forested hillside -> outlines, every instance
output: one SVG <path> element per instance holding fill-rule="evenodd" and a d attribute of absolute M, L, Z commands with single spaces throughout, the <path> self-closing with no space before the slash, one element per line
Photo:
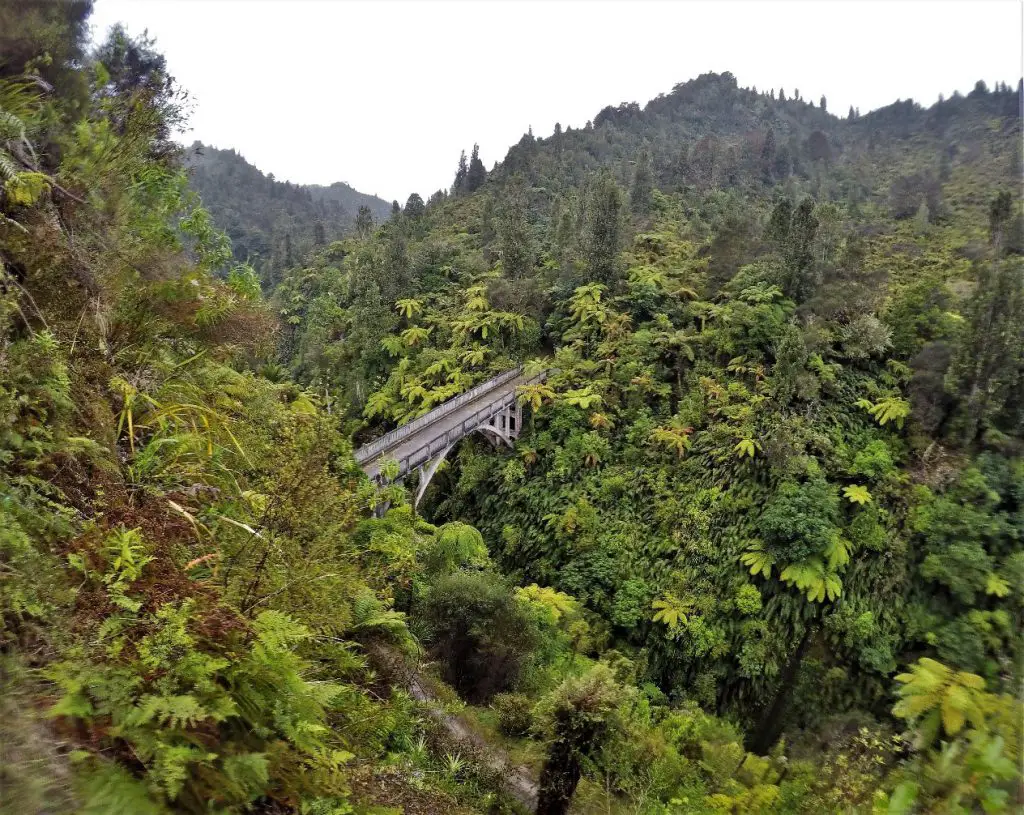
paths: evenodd
<path fill-rule="evenodd" d="M 597 656 L 611 648 L 630 660 L 629 678 L 656 696 L 618 722 L 630 736 L 587 764 L 592 779 L 652 812 L 702 789 L 725 811 L 800 811 L 785 790 L 783 764 L 765 765 L 758 794 L 700 775 L 724 757 L 691 767 L 671 728 L 674 705 L 696 704 L 736 726 L 746 748 L 763 755 L 786 743 L 789 756 L 865 772 L 856 783 L 819 777 L 810 796 L 819 811 L 871 806 L 874 773 L 905 778 L 898 811 L 970 811 L 987 794 L 1008 805 L 1010 771 L 986 793 L 973 771 L 951 769 L 972 755 L 1020 757 L 1019 722 L 995 725 L 998 706 L 1019 711 L 1021 673 L 1024 305 L 1020 195 L 1020 88 L 978 86 L 925 109 L 909 100 L 863 115 L 832 116 L 826 101 L 740 88 L 730 75 L 705 75 L 647 104 L 604 109 L 585 128 L 521 139 L 493 174 L 469 192 L 461 168 L 450 193 L 417 200 L 369 240 L 334 244 L 285 281 L 274 298 L 288 323 L 283 352 L 295 375 L 348 405 L 357 440 L 415 416 L 517 361 L 552 369 L 551 379 L 522 393 L 533 415 L 513 454 L 464 441 L 429 489 L 425 512 L 432 521 L 469 521 L 480 529 L 497 564 L 513 581 L 560 593 L 593 617 L 581 650 Z"/>
<path fill-rule="evenodd" d="M 999 85 L 923 108 L 911 102 L 839 117 L 793 93 L 743 90 L 729 74 L 701 76 L 646 104 L 604 109 L 584 128 L 524 137 L 489 175 L 476 155 L 459 163 L 450 191 L 411 197 L 395 215 L 320 235 L 305 213 L 330 213 L 329 190 L 278 185 L 228 151 L 202 150 L 212 167 L 205 190 L 188 152 L 168 139 L 184 114 L 180 92 L 153 46 L 117 31 L 93 51 L 85 45 L 91 0 L 0 1 L 0 813 L 570 813 L 1010 813 L 1024 805 L 1021 768 L 1024 594 L 1024 253 L 1020 191 L 1021 89 Z M 414 513 L 406 484 L 370 483 L 352 458 L 352 448 L 521 362 L 550 375 L 520 392 L 527 423 L 512 450 L 471 437 L 457 444 Z M 291 259 L 267 236 L 294 228 Z"/>
<path fill-rule="evenodd" d="M 281 279 L 284 270 L 296 264 L 311 251 L 356 230 L 359 218 L 359 228 L 366 229 L 371 222 L 383 222 L 390 214 L 392 205 L 379 198 L 361 193 L 341 181 L 330 186 L 302 185 L 276 181 L 271 173 L 268 177 L 233 150 L 221 150 L 195 141 L 185 152 L 185 165 L 188 169 L 190 187 L 197 192 L 217 224 L 231 239 L 234 258 L 253 266 L 265 287 L 272 289 Z"/>

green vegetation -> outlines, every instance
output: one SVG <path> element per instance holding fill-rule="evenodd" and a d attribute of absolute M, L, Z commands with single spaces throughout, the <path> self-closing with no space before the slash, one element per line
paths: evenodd
<path fill-rule="evenodd" d="M 196 142 L 184 154 L 190 188 L 198 194 L 218 225 L 230 238 L 235 259 L 253 265 L 266 289 L 271 289 L 280 282 L 286 269 L 299 265 L 308 252 L 352 232 L 362 234 L 367 229 L 366 222 L 382 222 L 389 217 L 392 205 L 379 198 L 361 193 L 341 181 L 330 186 L 302 185 L 276 181 L 272 175 L 266 176 L 233 150 L 222 150 Z"/>
<path fill-rule="evenodd" d="M 0 0 L 0 637 L 0 812 L 333 814 L 402 812 L 865 813 L 1010 813 L 1021 806 L 1024 561 L 1024 225 L 1020 196 L 1020 88 L 983 86 L 924 109 L 909 101 L 843 120 L 801 99 L 739 88 L 730 74 L 702 76 L 647 104 L 604 109 L 585 128 L 523 138 L 492 172 L 463 154 L 451 191 L 412 197 L 386 220 L 362 205 L 348 234 L 328 228 L 328 193 L 281 188 L 230 153 L 209 150 L 190 191 L 183 152 L 168 137 L 185 112 L 162 56 L 118 30 L 92 54 L 84 45 L 88 0 L 35 4 L 27 14 Z M 550 374 L 518 394 L 529 417 L 513 451 L 467 438 L 438 472 L 417 517 L 402 486 L 370 484 L 351 456 L 358 445 L 521 362 Z M 210 192 L 198 178 L 209 170 L 266 192 Z M 289 259 L 260 239 L 294 228 Z"/>

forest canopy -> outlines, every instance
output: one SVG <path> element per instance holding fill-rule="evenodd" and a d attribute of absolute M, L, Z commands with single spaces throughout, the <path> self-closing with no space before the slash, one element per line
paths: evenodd
<path fill-rule="evenodd" d="M 300 187 L 266 176 L 233 151 L 174 142 L 188 100 L 155 45 L 115 27 L 101 44 L 87 44 L 90 1 L 0 2 L 0 813 L 645 813 L 1011 813 L 1022 807 L 1024 572 L 1024 224 L 1021 196 L 1021 84 L 982 84 L 925 108 L 910 100 L 841 116 L 796 94 L 743 88 L 730 73 L 701 75 L 646 103 L 603 108 L 586 127 L 521 138 L 492 170 L 463 150 L 450 188 L 389 204 L 343 185 Z M 510 448 L 475 434 L 457 442 L 414 508 L 416 480 L 367 479 L 352 450 L 518 364 L 548 375 L 516 393 L 526 420 Z"/>

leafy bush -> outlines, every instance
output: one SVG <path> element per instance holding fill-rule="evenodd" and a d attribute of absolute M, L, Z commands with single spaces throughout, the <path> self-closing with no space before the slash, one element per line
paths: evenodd
<path fill-rule="evenodd" d="M 838 500 L 834 490 L 820 477 L 801 484 L 790 482 L 783 483 L 761 516 L 762 537 L 768 549 L 783 563 L 798 562 L 820 553 L 829 539 L 834 535 Z"/>
<path fill-rule="evenodd" d="M 329 708 L 342 689 L 338 684 L 306 681 L 309 665 L 296 651 L 311 636 L 309 630 L 276 611 L 262 611 L 245 638 L 243 621 L 220 621 L 236 634 L 213 639 L 201 634 L 216 614 L 194 598 L 164 603 L 146 612 L 143 578 L 154 558 L 138 530 L 119 530 L 108 536 L 105 572 L 94 571 L 81 556 L 75 559 L 99 597 L 105 595 L 112 611 L 98 629 L 94 645 L 82 647 L 46 670 L 62 693 L 48 715 L 83 729 L 112 755 L 126 748 L 146 772 L 141 787 L 152 801 L 163 801 L 187 812 L 205 811 L 210 801 L 229 809 L 241 807 L 263 796 L 298 798 L 326 791 L 345 795 L 342 766 L 351 756 L 327 727 Z M 121 776 L 103 760 L 95 758 L 83 768 L 90 794 L 105 802 Z"/>
<path fill-rule="evenodd" d="M 508 583 L 497 574 L 477 572 L 459 572 L 441 579 L 432 587 L 422 606 L 422 615 L 430 627 L 432 650 L 441 663 L 444 678 L 457 689 L 464 698 L 476 702 L 486 702 L 496 694 L 516 687 L 538 647 L 540 636 L 535 620 L 517 600 Z"/>
<path fill-rule="evenodd" d="M 516 693 L 498 693 L 492 700 L 491 705 L 497 713 L 499 729 L 506 735 L 517 737 L 526 735 L 530 730 L 533 724 L 533 703 L 529 697 Z"/>

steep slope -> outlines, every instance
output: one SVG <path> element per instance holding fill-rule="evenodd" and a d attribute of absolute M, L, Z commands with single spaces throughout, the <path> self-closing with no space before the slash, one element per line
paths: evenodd
<path fill-rule="evenodd" d="M 168 134 L 183 112 L 162 56 L 118 31 L 96 52 L 87 51 L 89 0 L 58 0 L 35 4 L 0 0 L 0 44 L 19 43 L 0 60 L 0 812 L 159 815 L 187 813 L 326 815 L 396 811 L 466 815 L 502 805 L 501 787 L 488 765 L 462 758 L 455 772 L 441 770 L 443 755 L 466 749 L 405 692 L 405 684 L 370 668 L 375 654 L 386 653 L 396 670 L 415 663 L 417 648 L 393 594 L 412 587 L 413 573 L 390 568 L 401 559 L 418 573 L 440 530 L 414 520 L 407 508 L 391 515 L 384 536 L 392 554 L 379 561 L 381 524 L 367 516 L 376 494 L 356 467 L 336 420 L 297 384 L 259 375 L 278 329 L 251 268 L 233 259 L 229 242 L 191 192 Z M 419 597 L 447 570 L 444 564 L 414 590 Z"/>
<path fill-rule="evenodd" d="M 845 124 L 813 107 L 739 90 L 728 75 L 704 77 L 647 106 L 612 109 L 585 130 L 523 141 L 491 178 L 474 162 L 426 206 L 416 197 L 385 224 L 327 243 L 287 268 L 271 302 L 189 189 L 169 134 L 184 112 L 162 56 L 120 33 L 91 55 L 84 49 L 89 0 L 0 1 L 0 20 L 15 22 L 18 63 L 0 65 L 0 811 L 33 812 L 354 815 L 521 811 L 636 813 L 994 813 L 1019 811 L 1024 570 L 1024 263 L 1020 255 L 1019 114 L 1004 86 L 924 111 L 907 102 Z M 426 497 L 427 522 L 411 509 L 404 486 L 370 483 L 352 459 L 352 441 L 419 414 L 492 373 L 537 356 L 551 375 L 520 390 L 528 418 L 513 450 L 460 441 Z M 304 198 L 253 176 L 291 219 Z"/>
<path fill-rule="evenodd" d="M 249 262 L 258 272 L 264 285 L 272 288 L 279 280 L 283 270 L 297 263 L 312 249 L 337 239 L 351 231 L 360 207 L 367 207 L 375 220 L 379 222 L 389 217 L 391 205 L 377 197 L 358 192 L 348 185 L 340 182 L 327 186 L 307 186 L 278 181 L 253 166 L 234 150 L 223 150 L 196 142 L 186 152 L 185 160 L 190 174 L 190 186 L 198 193 L 219 227 L 231 237 L 235 259 Z"/>
<path fill-rule="evenodd" d="M 391 214 L 392 204 L 376 196 L 359 192 L 344 182 L 336 182 L 329 185 L 303 185 L 304 189 L 309 191 L 314 200 L 319 200 L 336 203 L 349 213 L 357 213 L 360 207 L 365 206 L 369 209 L 375 221 L 379 223 L 387 219 Z"/>
<path fill-rule="evenodd" d="M 283 356 L 296 375 L 334 393 L 362 439 L 416 416 L 500 370 L 535 357 L 556 371 L 546 383 L 523 389 L 533 417 L 512 452 L 462 441 L 429 488 L 423 511 L 435 521 L 470 521 L 482 531 L 493 556 L 514 582 L 581 604 L 590 627 L 584 653 L 628 655 L 632 679 L 678 705 L 696 704 L 741 725 L 747 747 L 763 755 L 784 735 L 793 755 L 842 767 L 856 754 L 867 779 L 884 766 L 899 794 L 892 811 L 942 811 L 951 801 L 989 795 L 978 786 L 946 786 L 937 767 L 952 761 L 949 777 L 967 778 L 982 749 L 992 750 L 991 794 L 1006 804 L 1012 788 L 1005 758 L 1020 749 L 1021 729 L 1004 717 L 1020 687 L 1020 608 L 1024 563 L 1024 268 L 1020 185 L 1021 89 L 978 87 L 925 109 L 908 101 L 840 120 L 818 104 L 742 89 L 729 74 L 702 76 L 647 104 L 605 109 L 586 127 L 539 139 L 527 134 L 473 193 L 461 182 L 423 207 L 414 203 L 373 235 L 331 246 L 285 280 L 275 298 L 290 327 Z M 687 750 L 668 736 L 655 757 L 620 741 L 593 761 L 638 807 L 691 795 L 672 749 Z M 838 811 L 872 806 L 863 787 L 847 796 L 820 788 L 797 811 Z M 756 788 L 722 793 L 738 811 L 761 811 Z M 892 733 L 913 745 L 910 762 L 894 757 Z M 996 695 L 984 715 L 970 698 L 978 691 Z M 625 731 L 651 736 L 650 724 L 631 719 Z M 742 750 L 722 763 L 741 766 Z"/>

